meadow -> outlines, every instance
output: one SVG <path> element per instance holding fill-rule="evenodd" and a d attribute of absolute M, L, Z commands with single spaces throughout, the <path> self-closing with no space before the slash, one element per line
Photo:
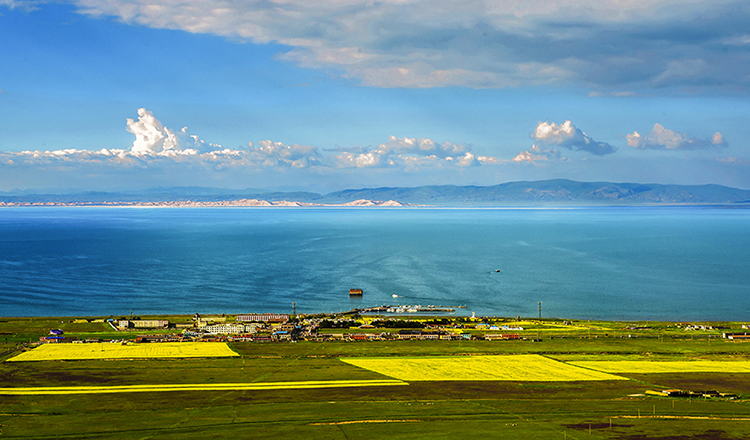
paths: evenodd
<path fill-rule="evenodd" d="M 376 438 L 413 439 L 480 439 L 495 438 L 632 440 L 650 438 L 667 440 L 750 439 L 750 372 L 646 372 L 642 370 L 616 373 L 625 380 L 501 380 L 480 376 L 467 380 L 407 380 L 408 385 L 389 376 L 354 365 L 352 361 L 382 360 L 389 364 L 427 359 L 438 361 L 497 357 L 522 360 L 514 369 L 523 370 L 535 363 L 598 373 L 580 362 L 672 362 L 680 364 L 709 361 L 742 364 L 750 361 L 750 345 L 680 333 L 666 326 L 635 332 L 632 338 L 613 337 L 612 328 L 622 329 L 632 323 L 597 323 L 575 331 L 568 328 L 542 333 L 543 341 L 396 341 L 360 342 L 232 343 L 226 345 L 239 356 L 184 358 L 7 361 L 19 353 L 18 341 L 45 334 L 46 325 L 27 327 L 7 325 L 10 352 L 0 356 L 0 387 L 15 389 L 0 396 L 0 437 L 15 439 L 161 439 L 288 438 L 360 440 Z M 714 390 L 740 395 L 738 399 L 681 399 L 646 395 L 645 390 L 669 389 Z M 64 388 L 123 389 L 120 393 L 71 394 Z M 63 394 L 23 394 L 29 390 L 42 391 L 46 388 L 62 390 Z M 65 335 L 76 333 L 77 326 L 68 322 Z M 512 369 L 491 363 L 485 370 Z M 80 324 L 82 333 L 91 333 L 90 324 Z M 322 389 L 323 383 L 341 386 Z"/>

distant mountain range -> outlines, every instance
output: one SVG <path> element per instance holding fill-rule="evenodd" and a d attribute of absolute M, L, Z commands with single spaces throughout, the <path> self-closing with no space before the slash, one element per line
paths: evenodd
<path fill-rule="evenodd" d="M 0 204 L 122 204 L 172 202 L 221 202 L 243 200 L 275 202 L 297 202 L 303 204 L 345 204 L 357 201 L 396 201 L 402 204 L 446 206 L 507 206 L 614 205 L 689 204 L 711 205 L 715 204 L 750 205 L 750 191 L 717 185 L 699 185 L 695 186 L 604 182 L 579 182 L 570 180 L 559 179 L 553 180 L 525 182 L 513 182 L 490 186 L 459 186 L 447 185 L 435 186 L 353 189 L 338 191 L 323 195 L 309 192 L 270 192 L 256 189 L 234 190 L 195 187 L 161 188 L 128 192 L 72 192 L 68 194 L 34 194 L 32 190 L 0 193 Z"/>

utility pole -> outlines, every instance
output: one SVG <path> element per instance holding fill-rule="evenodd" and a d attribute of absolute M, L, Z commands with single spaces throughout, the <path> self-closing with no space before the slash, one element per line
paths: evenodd
<path fill-rule="evenodd" d="M 539 320 L 541 323 L 542 317 L 542 303 L 540 300 L 538 303 Z"/>
<path fill-rule="evenodd" d="M 541 326 L 542 320 L 541 322 L 542 317 L 541 310 L 541 306 L 542 302 L 540 301 L 538 302 L 539 320 L 539 326 L 541 327 Z M 541 328 L 539 328 L 538 327 L 537 335 L 537 339 L 541 341 Z"/>

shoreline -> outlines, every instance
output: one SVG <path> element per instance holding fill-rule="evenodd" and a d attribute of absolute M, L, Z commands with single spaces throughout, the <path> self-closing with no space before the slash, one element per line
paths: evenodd
<path fill-rule="evenodd" d="M 750 205 L 731 203 L 649 203 L 615 204 L 598 203 L 584 204 L 545 204 L 511 205 L 435 205 L 404 203 L 393 200 L 384 201 L 363 199 L 344 203 L 320 203 L 289 201 L 269 201 L 257 199 L 242 199 L 238 200 L 210 201 L 167 201 L 145 202 L 6 202 L 0 201 L 0 209 L 5 208 L 364 208 L 401 208 L 463 210 L 571 210 L 597 208 L 706 208 L 729 209 L 750 209 Z"/>
<path fill-rule="evenodd" d="M 218 312 L 198 313 L 199 315 L 214 318 L 220 317 L 228 321 L 240 315 L 253 314 L 262 314 L 285 315 L 302 319 L 312 317 L 339 317 L 343 318 L 356 315 L 370 319 L 382 318 L 389 319 L 424 320 L 432 319 L 463 320 L 470 320 L 477 321 L 488 320 L 508 322 L 521 321 L 530 321 L 542 323 L 554 323 L 562 321 L 584 323 L 620 323 L 687 324 L 724 324 L 747 325 L 750 334 L 750 320 L 693 319 L 689 320 L 673 319 L 623 319 L 551 317 L 521 316 L 496 316 L 492 315 L 462 316 L 426 312 L 417 314 L 411 313 L 377 313 L 360 310 L 352 310 L 343 312 L 331 312 L 299 313 L 295 315 L 283 312 L 234 312 L 224 313 Z M 109 319 L 135 319 L 126 313 L 105 315 L 62 315 L 58 316 L 42 315 L 8 316 L 0 316 L 0 323 L 11 320 L 64 320 L 88 320 L 92 322 L 105 322 Z M 195 314 L 185 313 L 162 313 L 154 314 L 135 314 L 140 319 L 185 318 L 192 318 Z"/>
<path fill-rule="evenodd" d="M 146 202 L 31 202 L 0 202 L 0 207 L 112 207 L 159 208 L 163 207 L 180 208 L 219 207 L 406 207 L 410 206 L 417 207 L 422 205 L 405 204 L 394 200 L 383 201 L 362 199 L 340 204 L 330 204 L 290 201 L 285 200 L 271 202 L 259 199 L 241 199 L 237 200 L 209 201 L 168 201 Z"/>

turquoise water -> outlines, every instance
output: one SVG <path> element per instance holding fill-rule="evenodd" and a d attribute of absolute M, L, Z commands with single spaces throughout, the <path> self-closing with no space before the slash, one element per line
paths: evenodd
<path fill-rule="evenodd" d="M 662 207 L 543 209 L 358 209 L 210 208 L 182 209 L 96 208 L 36 208 L 0 209 L 0 316 L 50 316 L 170 313 L 290 312 L 295 301 L 298 313 L 333 312 L 383 304 L 464 305 L 457 315 L 537 316 L 537 302 L 541 300 L 543 316 L 598 319 L 747 320 L 750 312 L 750 209 Z M 360 286 L 365 293 L 362 299 L 349 299 L 348 289 Z"/>

